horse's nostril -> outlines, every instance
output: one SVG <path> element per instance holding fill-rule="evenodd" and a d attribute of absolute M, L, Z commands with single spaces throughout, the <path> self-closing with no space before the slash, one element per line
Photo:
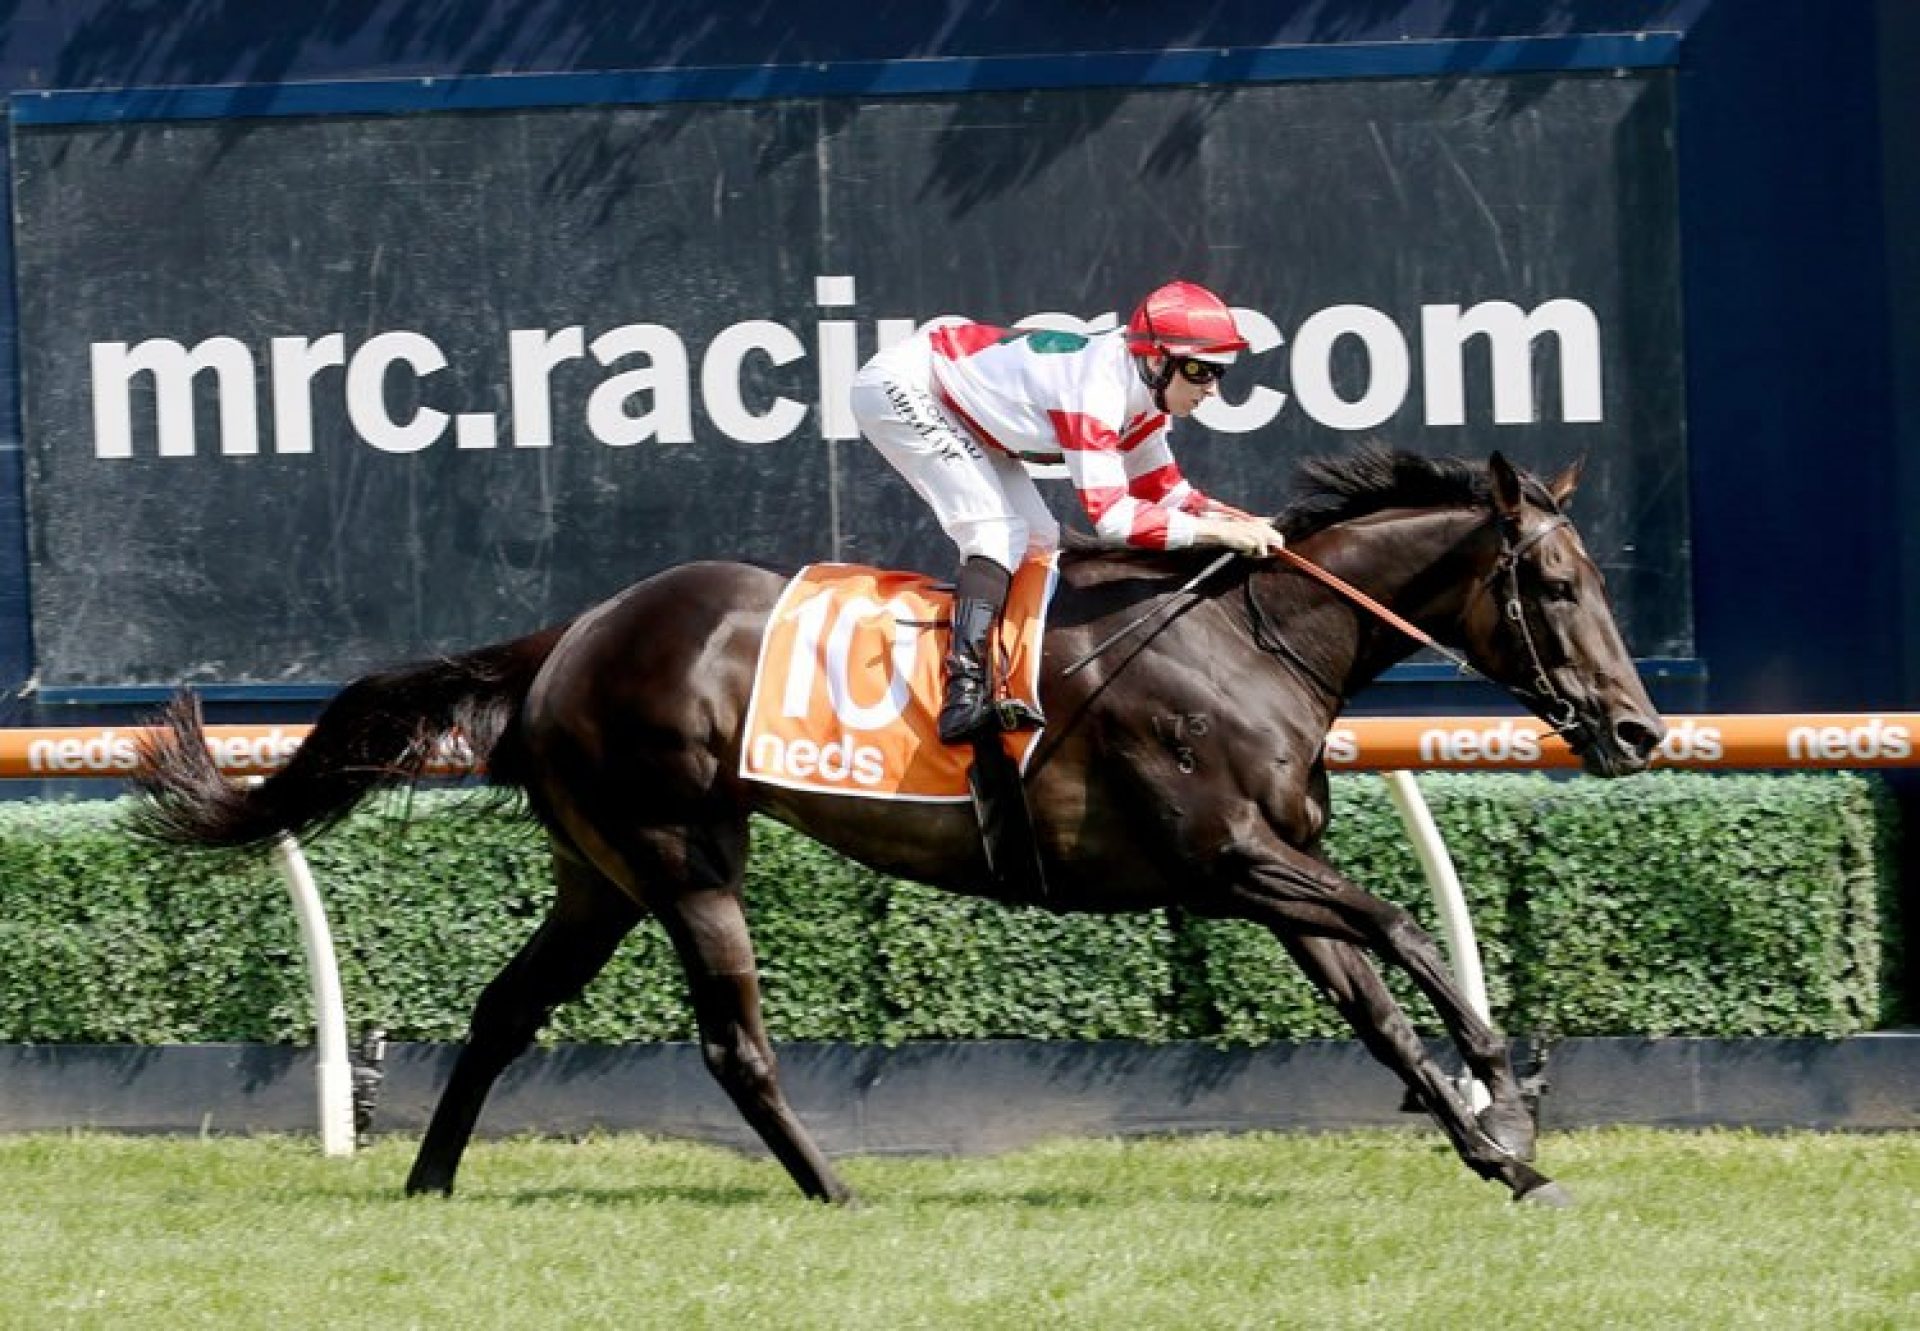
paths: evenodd
<path fill-rule="evenodd" d="M 1656 721 L 1651 722 L 1638 716 L 1629 716 L 1616 721 L 1614 728 L 1615 737 L 1622 748 L 1643 758 L 1651 754 L 1664 737 L 1664 728 Z"/>

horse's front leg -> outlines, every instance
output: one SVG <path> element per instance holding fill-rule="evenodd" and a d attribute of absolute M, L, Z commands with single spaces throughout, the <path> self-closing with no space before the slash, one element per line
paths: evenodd
<path fill-rule="evenodd" d="M 1514 1073 L 1508 1040 L 1468 1003 L 1435 942 L 1404 909 L 1364 893 L 1368 900 L 1360 910 L 1376 924 L 1377 934 L 1368 944 L 1381 956 L 1410 976 L 1433 1006 L 1471 1074 L 1487 1088 L 1489 1105 L 1475 1116 L 1480 1127 L 1506 1152 L 1526 1162 L 1535 1157 L 1536 1126 L 1519 1077 Z M 1364 967 L 1365 957 L 1355 958 Z"/>
<path fill-rule="evenodd" d="M 1404 910 L 1369 894 L 1320 861 L 1282 844 L 1228 876 L 1230 913 L 1264 924 L 1276 934 L 1318 987 L 1328 995 L 1372 1053 L 1405 1082 L 1434 1117 L 1466 1164 L 1481 1176 L 1505 1183 L 1516 1199 L 1563 1203 L 1567 1195 L 1531 1166 L 1534 1132 L 1502 1037 L 1466 1005 L 1440 960 L 1438 949 Z M 1471 1070 L 1486 1083 L 1494 1102 L 1478 1117 L 1437 1064 L 1360 948 L 1365 948 L 1407 971 L 1430 998 Z"/>
<path fill-rule="evenodd" d="M 1402 908 L 1379 901 L 1385 919 L 1379 953 L 1411 977 L 1435 1009 L 1470 1072 L 1486 1087 L 1490 1103 L 1475 1116 L 1479 1124 L 1502 1148 L 1522 1160 L 1531 1161 L 1536 1153 L 1536 1126 L 1520 1080 L 1513 1068 L 1508 1039 L 1468 1003 L 1434 940 Z"/>
<path fill-rule="evenodd" d="M 1486 1113 L 1475 1115 L 1455 1084 L 1430 1057 L 1415 1029 L 1362 950 L 1351 944 L 1277 931 L 1278 938 L 1310 978 L 1343 1015 L 1372 1054 L 1401 1078 L 1446 1134 L 1460 1156 L 1476 1173 L 1505 1183 L 1518 1201 L 1565 1203 L 1565 1191 L 1530 1166 L 1531 1155 L 1519 1156 L 1488 1130 Z"/>

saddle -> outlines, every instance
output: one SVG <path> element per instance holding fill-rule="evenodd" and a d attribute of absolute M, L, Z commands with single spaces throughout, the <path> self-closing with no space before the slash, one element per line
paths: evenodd
<path fill-rule="evenodd" d="M 1015 575 L 992 652 L 998 728 L 963 746 L 940 743 L 935 719 L 942 690 L 942 661 L 951 611 L 950 593 L 925 575 L 842 564 L 809 565 L 792 579 L 769 614 L 742 738 L 739 775 L 750 781 L 843 796 L 930 803 L 972 803 L 993 877 L 1007 897 L 1038 902 L 1046 899 L 1021 772 L 1039 743 L 1038 681 L 1045 617 L 1058 573 L 1051 559 L 1027 561 Z"/>

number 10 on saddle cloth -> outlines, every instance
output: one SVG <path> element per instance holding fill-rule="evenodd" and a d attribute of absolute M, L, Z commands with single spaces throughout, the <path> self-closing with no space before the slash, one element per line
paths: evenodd
<path fill-rule="evenodd" d="M 804 567 L 784 589 L 762 640 L 741 752 L 741 777 L 789 788 L 875 798 L 936 802 L 967 802 L 971 747 L 942 745 L 935 733 L 951 609 L 951 593 L 923 574 L 824 562 Z M 1009 695 L 1036 708 L 1045 616 L 1058 578 L 1054 556 L 1025 560 L 1013 580 L 998 634 L 997 659 Z M 1039 732 L 1028 730 L 1002 736 L 1008 755 L 1022 772 L 1038 743 Z"/>

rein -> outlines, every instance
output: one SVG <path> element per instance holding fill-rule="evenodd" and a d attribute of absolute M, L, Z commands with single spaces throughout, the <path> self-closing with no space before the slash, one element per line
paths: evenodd
<path fill-rule="evenodd" d="M 1517 696 L 1537 702 L 1542 719 L 1559 737 L 1577 736 L 1585 729 L 1573 704 L 1553 684 L 1530 627 L 1520 590 L 1518 569 L 1521 557 L 1547 536 L 1571 523 L 1565 515 L 1556 515 L 1527 535 L 1516 540 L 1502 527 L 1503 548 L 1496 565 L 1476 588 L 1476 596 L 1503 580 L 1501 612 L 1514 625 L 1524 648 L 1532 677 L 1530 685 L 1510 687 Z M 1301 571 L 1368 611 L 1393 628 L 1453 663 L 1461 673 L 1488 679 L 1463 656 L 1336 575 L 1285 547 L 1275 552 Z M 1343 690 L 1333 687 L 1271 628 L 1252 593 L 1250 580 L 1246 592 L 1257 645 L 1297 666 L 1334 698 L 1343 697 Z"/>
<path fill-rule="evenodd" d="M 1539 703 L 1542 718 L 1555 734 L 1564 738 L 1583 729 L 1573 703 L 1554 687 L 1531 630 L 1520 591 L 1518 569 L 1521 556 L 1547 536 L 1571 523 L 1564 515 L 1557 515 L 1527 535 L 1515 540 L 1502 525 L 1503 550 L 1495 566 L 1476 587 L 1476 596 L 1503 580 L 1501 613 L 1516 626 L 1533 677 L 1528 687 L 1513 686 L 1510 691 Z M 1284 545 L 1273 553 L 1407 637 L 1451 662 L 1462 674 L 1488 679 L 1463 656 L 1355 586 Z M 1202 583 L 1237 557 L 1230 550 L 1063 669 L 1062 677 L 1072 676 L 1122 639 L 1192 596 Z M 1256 646 L 1293 664 L 1333 698 L 1342 698 L 1345 693 L 1289 646 L 1260 609 L 1249 579 L 1245 587 Z"/>
<path fill-rule="evenodd" d="M 1392 627 L 1453 662 L 1464 673 L 1476 673 L 1464 657 L 1436 641 L 1428 634 L 1376 600 L 1325 569 L 1283 545 L 1273 553 L 1370 612 Z M 1230 551 L 1218 557 L 1184 584 L 1089 650 L 1061 671 L 1064 678 L 1073 675 L 1116 643 L 1194 592 L 1207 579 L 1234 559 L 1235 553 Z M 1291 657 L 1290 649 L 1279 647 L 1283 652 Z M 1259 620 L 1264 622 L 1264 616 L 1255 611 Z"/>
<path fill-rule="evenodd" d="M 1323 568 L 1286 547 L 1282 547 L 1275 553 L 1297 568 L 1373 614 L 1391 627 L 1452 662 L 1463 673 L 1478 673 L 1462 655 L 1439 643 L 1430 635 L 1365 593 Z"/>

